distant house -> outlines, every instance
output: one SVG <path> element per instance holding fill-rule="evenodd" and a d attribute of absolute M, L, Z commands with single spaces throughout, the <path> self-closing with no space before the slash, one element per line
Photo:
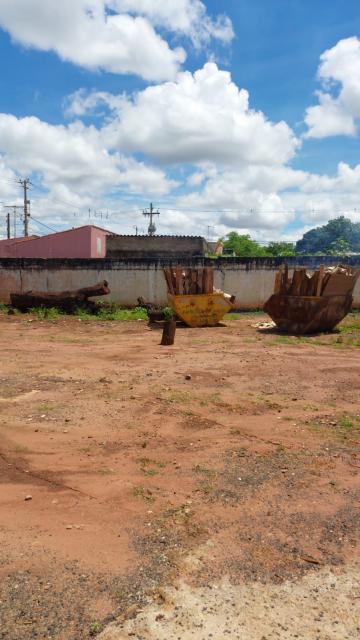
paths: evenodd
<path fill-rule="evenodd" d="M 103 258 L 106 254 L 106 237 L 110 235 L 109 231 L 93 225 L 86 225 L 84 226 L 39 237 L 35 236 L 16 238 L 0 241 L 0 258 Z"/>
<path fill-rule="evenodd" d="M 0 240 L 0 258 L 9 257 L 14 257 L 15 248 L 14 247 L 15 244 L 19 244 L 22 242 L 27 242 L 39 237 L 33 234 L 32 236 L 12 238 L 8 239 Z"/>
<path fill-rule="evenodd" d="M 208 253 L 209 249 L 207 241 L 202 236 L 177 236 L 123 235 L 114 235 L 108 235 L 106 244 L 107 246 L 106 257 L 122 259 L 131 258 L 170 258 L 179 259 L 184 258 L 203 257 Z"/>

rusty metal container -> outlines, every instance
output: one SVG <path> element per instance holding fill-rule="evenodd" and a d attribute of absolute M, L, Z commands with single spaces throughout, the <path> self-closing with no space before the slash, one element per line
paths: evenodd
<path fill-rule="evenodd" d="M 272 319 L 280 330 L 287 333 L 301 335 L 333 330 L 340 321 L 350 312 L 352 304 L 352 298 L 351 294 L 343 295 L 337 295 L 325 297 L 315 296 L 294 296 L 275 294 L 274 293 L 264 305 L 264 310 Z"/>

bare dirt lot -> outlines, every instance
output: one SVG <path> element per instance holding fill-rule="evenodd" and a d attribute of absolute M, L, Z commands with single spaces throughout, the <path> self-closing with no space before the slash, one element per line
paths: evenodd
<path fill-rule="evenodd" d="M 253 327 L 265 316 L 246 314 L 215 328 L 199 329 L 178 328 L 174 347 L 159 347 L 161 332 L 141 321 L 128 323 L 84 321 L 71 317 L 42 322 L 28 315 L 0 316 L 0 640 L 81 640 L 98 634 L 114 619 L 103 638 L 180 638 L 243 639 L 298 638 L 340 639 L 360 637 L 360 584 L 357 560 L 360 531 L 360 405 L 359 314 L 348 316 L 341 333 L 298 339 Z M 272 601 L 281 598 L 288 603 L 287 614 L 270 624 Z M 300 621 L 311 609 L 314 621 L 307 632 L 301 631 Z M 236 611 L 237 631 L 230 621 L 231 611 Z M 294 599 L 307 599 L 294 612 Z M 183 618 L 191 603 L 194 618 Z M 171 616 L 173 628 L 165 626 Z"/>

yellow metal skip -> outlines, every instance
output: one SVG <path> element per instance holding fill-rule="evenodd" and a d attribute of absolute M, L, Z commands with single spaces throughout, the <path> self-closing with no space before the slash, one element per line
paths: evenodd
<path fill-rule="evenodd" d="M 223 318 L 234 306 L 228 297 L 223 293 L 213 293 L 211 294 L 181 295 L 176 295 L 168 294 L 168 299 L 170 305 L 177 315 L 180 318 L 190 327 L 216 326 Z"/>

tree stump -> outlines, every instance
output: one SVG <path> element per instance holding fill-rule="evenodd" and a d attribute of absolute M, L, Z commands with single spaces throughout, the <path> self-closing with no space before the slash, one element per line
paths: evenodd
<path fill-rule="evenodd" d="M 169 346 L 174 344 L 176 327 L 176 321 L 172 319 L 173 320 L 168 320 L 164 322 L 163 332 L 162 336 L 161 345 Z"/>

